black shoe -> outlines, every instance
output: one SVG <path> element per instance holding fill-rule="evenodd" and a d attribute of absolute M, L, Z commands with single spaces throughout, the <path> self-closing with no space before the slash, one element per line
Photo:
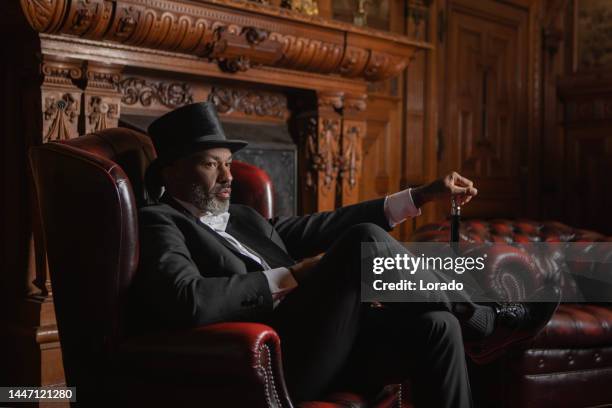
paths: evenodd
<path fill-rule="evenodd" d="M 466 353 L 477 363 L 482 364 L 492 361 L 505 352 L 510 345 L 530 339 L 538 334 L 546 325 L 558 307 L 561 295 L 559 288 L 548 286 L 538 290 L 526 302 L 518 303 L 500 303 L 495 306 L 496 321 L 493 333 L 480 341 L 465 344 Z"/>

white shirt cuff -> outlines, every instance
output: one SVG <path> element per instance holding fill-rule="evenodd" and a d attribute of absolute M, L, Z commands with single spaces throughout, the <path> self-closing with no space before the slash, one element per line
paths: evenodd
<path fill-rule="evenodd" d="M 391 228 L 405 221 L 407 218 L 421 215 L 421 210 L 415 206 L 411 193 L 411 188 L 390 195 L 385 198 L 384 207 L 385 214 Z"/>
<path fill-rule="evenodd" d="M 288 268 L 284 267 L 272 269 L 261 271 L 266 277 L 273 299 L 273 307 L 277 306 L 285 295 L 298 286 L 297 282 Z"/>

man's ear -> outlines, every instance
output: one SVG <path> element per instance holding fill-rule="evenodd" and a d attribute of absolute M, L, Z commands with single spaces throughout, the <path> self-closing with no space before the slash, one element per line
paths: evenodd
<path fill-rule="evenodd" d="M 164 166 L 161 170 L 160 174 L 161 178 L 162 184 L 167 187 L 170 183 L 170 186 L 176 178 L 177 171 L 175 163 L 172 163 L 172 164 Z"/>

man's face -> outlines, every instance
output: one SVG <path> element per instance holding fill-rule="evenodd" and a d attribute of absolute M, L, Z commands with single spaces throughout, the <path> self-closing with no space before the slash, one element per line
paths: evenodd
<path fill-rule="evenodd" d="M 232 175 L 230 169 L 232 158 L 231 150 L 224 148 L 213 148 L 197 152 L 185 158 L 180 159 L 165 169 L 166 186 L 170 194 L 195 206 L 202 211 L 209 211 L 216 215 L 228 211 L 231 192 Z"/>

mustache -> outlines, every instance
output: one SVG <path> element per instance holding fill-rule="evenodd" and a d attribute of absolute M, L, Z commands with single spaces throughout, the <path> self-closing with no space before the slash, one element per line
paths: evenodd
<path fill-rule="evenodd" d="M 231 183 L 222 183 L 224 184 L 219 184 L 215 185 L 211 192 L 211 193 L 215 194 L 221 192 L 221 191 L 231 189 Z"/>

